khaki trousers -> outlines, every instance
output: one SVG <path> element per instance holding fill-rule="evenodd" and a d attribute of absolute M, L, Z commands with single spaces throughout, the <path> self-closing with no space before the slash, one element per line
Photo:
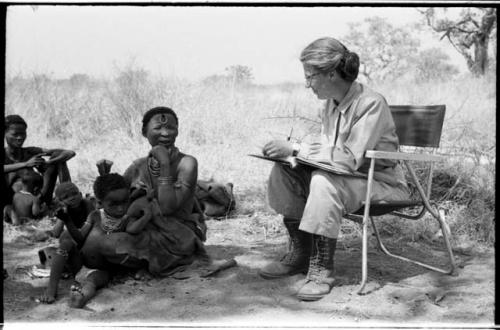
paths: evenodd
<path fill-rule="evenodd" d="M 271 207 L 278 213 L 287 218 L 300 219 L 299 229 L 306 232 L 331 238 L 338 238 L 343 215 L 357 210 L 361 207 L 366 195 L 367 179 L 336 175 L 322 170 L 314 170 L 300 165 L 293 169 L 285 165 L 275 164 L 271 172 L 268 184 L 268 200 Z M 372 188 L 372 200 L 401 200 L 408 199 L 409 191 L 406 185 L 400 184 L 393 186 L 386 183 L 374 180 Z"/>

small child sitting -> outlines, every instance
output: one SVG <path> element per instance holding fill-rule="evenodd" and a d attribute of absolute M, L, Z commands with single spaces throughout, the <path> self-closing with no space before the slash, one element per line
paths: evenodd
<path fill-rule="evenodd" d="M 76 185 L 71 182 L 63 182 L 57 186 L 54 193 L 57 200 L 61 207 L 56 212 L 57 221 L 50 233 L 54 238 L 59 238 L 64 228 L 64 221 L 60 219 L 58 215 L 66 216 L 63 214 L 68 214 L 77 228 L 81 228 L 90 213 L 97 208 L 91 198 L 84 198 Z"/>
<path fill-rule="evenodd" d="M 110 264 L 101 253 L 101 243 L 109 233 L 126 231 L 134 234 L 140 232 L 151 219 L 151 210 L 149 204 L 140 204 L 144 207 L 137 208 L 134 204 L 129 205 L 130 198 L 129 185 L 125 178 L 118 174 L 112 173 L 99 176 L 94 183 L 94 193 L 102 208 L 91 212 L 83 226 L 78 229 L 69 213 L 59 215 L 65 224 L 74 241 L 61 241 L 56 253 L 53 257 L 48 288 L 39 300 L 44 303 L 51 303 L 55 301 L 59 281 L 66 263 L 75 275 L 83 265 L 94 270 L 88 273 L 83 283 L 72 286 L 70 306 L 80 308 L 96 294 L 96 290 L 106 285 L 109 281 L 113 272 L 117 269 L 116 265 Z"/>
<path fill-rule="evenodd" d="M 43 185 L 43 177 L 39 174 L 33 171 L 25 171 L 21 177 L 22 186 L 21 190 L 15 193 L 11 205 L 6 205 L 3 212 L 4 222 L 11 223 L 14 225 L 20 225 L 31 219 L 38 219 L 42 217 L 46 210 L 46 205 L 41 200 L 41 189 Z"/>
<path fill-rule="evenodd" d="M 56 199 L 59 205 L 58 209 L 55 210 L 57 220 L 53 228 L 50 230 L 45 231 L 45 233 L 52 237 L 59 238 L 59 245 L 64 246 L 68 246 L 72 244 L 76 244 L 68 231 L 64 231 L 64 222 L 62 219 L 69 215 L 77 228 L 81 228 L 85 222 L 89 214 L 96 209 L 95 203 L 92 198 L 83 197 L 81 192 L 75 184 L 71 182 L 64 182 L 56 186 L 55 193 Z M 43 249 L 39 250 L 38 254 L 42 265 L 49 266 L 56 251 L 56 247 L 51 246 Z M 71 276 L 71 271 L 67 271 L 61 276 L 65 278 Z M 64 242 L 68 240 L 71 242 Z"/>

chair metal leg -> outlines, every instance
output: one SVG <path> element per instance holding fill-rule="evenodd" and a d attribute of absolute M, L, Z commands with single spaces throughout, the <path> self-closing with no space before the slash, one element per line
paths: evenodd
<path fill-rule="evenodd" d="M 367 251 L 368 247 L 368 222 L 370 206 L 373 180 L 374 167 L 375 163 L 375 159 L 371 159 L 370 168 L 368 174 L 367 190 L 366 195 L 364 213 L 362 227 L 363 225 L 362 248 L 362 278 L 361 283 L 357 291 L 357 294 L 364 294 L 362 293 L 367 281 L 367 261 L 368 255 Z"/>
<path fill-rule="evenodd" d="M 457 268 L 452 249 L 451 244 L 451 231 L 445 219 L 444 211 L 439 210 L 436 214 L 435 218 L 439 221 L 441 230 L 443 234 L 443 239 L 444 239 L 448 255 L 448 257 L 450 261 L 450 267 L 449 274 L 453 275 L 457 275 Z"/>
<path fill-rule="evenodd" d="M 447 235 L 446 230 L 443 230 L 444 226 L 441 226 L 443 234 L 443 237 L 445 240 L 447 248 L 450 247 L 448 252 L 450 259 L 450 269 L 444 269 L 440 268 L 421 262 L 399 255 L 391 253 L 385 246 L 382 242 L 381 238 L 379 234 L 378 230 L 372 217 L 370 217 L 371 222 L 380 248 L 383 252 L 389 256 L 402 260 L 418 265 L 431 270 L 445 274 L 450 274 L 454 275 L 456 272 L 456 267 L 455 263 Z"/>
<path fill-rule="evenodd" d="M 367 251 L 368 247 L 368 220 L 369 218 L 373 227 L 377 240 L 379 246 L 382 251 L 389 256 L 412 263 L 431 270 L 441 273 L 455 275 L 456 273 L 456 266 L 450 242 L 451 232 L 445 220 L 444 214 L 431 206 L 423 189 L 419 182 L 417 177 L 413 169 L 409 163 L 405 161 L 409 171 L 423 200 L 425 207 L 434 218 L 439 222 L 445 243 L 450 263 L 450 269 L 443 269 L 399 255 L 392 253 L 386 248 L 382 242 L 380 235 L 373 219 L 369 214 L 372 188 L 375 159 L 371 159 L 370 168 L 368 174 L 367 190 L 366 194 L 364 211 L 362 223 L 362 275 L 361 282 L 357 291 L 357 294 L 362 294 L 367 282 L 367 270 L 368 255 Z"/>
<path fill-rule="evenodd" d="M 427 268 L 438 271 L 442 273 L 449 274 L 456 274 L 456 266 L 451 246 L 450 239 L 450 230 L 444 219 L 444 214 L 440 214 L 434 207 L 432 207 L 420 184 L 413 168 L 409 163 L 410 162 L 404 161 L 412 178 L 421 197 L 425 207 L 434 218 L 439 222 L 445 244 L 450 262 L 450 270 L 445 270 L 420 263 L 416 262 L 415 263 Z"/>
<path fill-rule="evenodd" d="M 367 245 L 368 239 L 367 228 L 368 222 L 364 219 L 363 218 L 363 222 L 362 227 L 363 225 L 362 234 L 362 275 L 361 282 L 357 291 L 357 294 L 362 294 L 363 291 L 367 281 Z"/>

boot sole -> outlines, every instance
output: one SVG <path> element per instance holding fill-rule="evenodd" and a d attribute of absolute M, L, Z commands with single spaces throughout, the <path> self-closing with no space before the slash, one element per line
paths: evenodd
<path fill-rule="evenodd" d="M 303 269 L 299 270 L 285 274 L 279 275 L 267 273 L 262 273 L 264 272 L 259 271 L 259 274 L 262 278 L 267 279 L 276 279 L 288 277 L 296 275 L 301 273 L 305 275 L 307 273 L 307 269 Z"/>
<path fill-rule="evenodd" d="M 316 301 L 321 299 L 325 297 L 327 295 L 325 294 L 323 295 L 297 295 L 297 297 L 299 300 L 306 301 Z"/>

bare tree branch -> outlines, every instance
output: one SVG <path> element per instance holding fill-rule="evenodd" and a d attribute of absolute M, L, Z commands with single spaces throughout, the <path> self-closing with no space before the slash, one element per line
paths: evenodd
<path fill-rule="evenodd" d="M 321 123 L 321 121 L 302 116 L 273 116 L 269 117 L 265 117 L 262 119 L 297 119 L 305 121 L 307 121 L 319 124 Z"/>

